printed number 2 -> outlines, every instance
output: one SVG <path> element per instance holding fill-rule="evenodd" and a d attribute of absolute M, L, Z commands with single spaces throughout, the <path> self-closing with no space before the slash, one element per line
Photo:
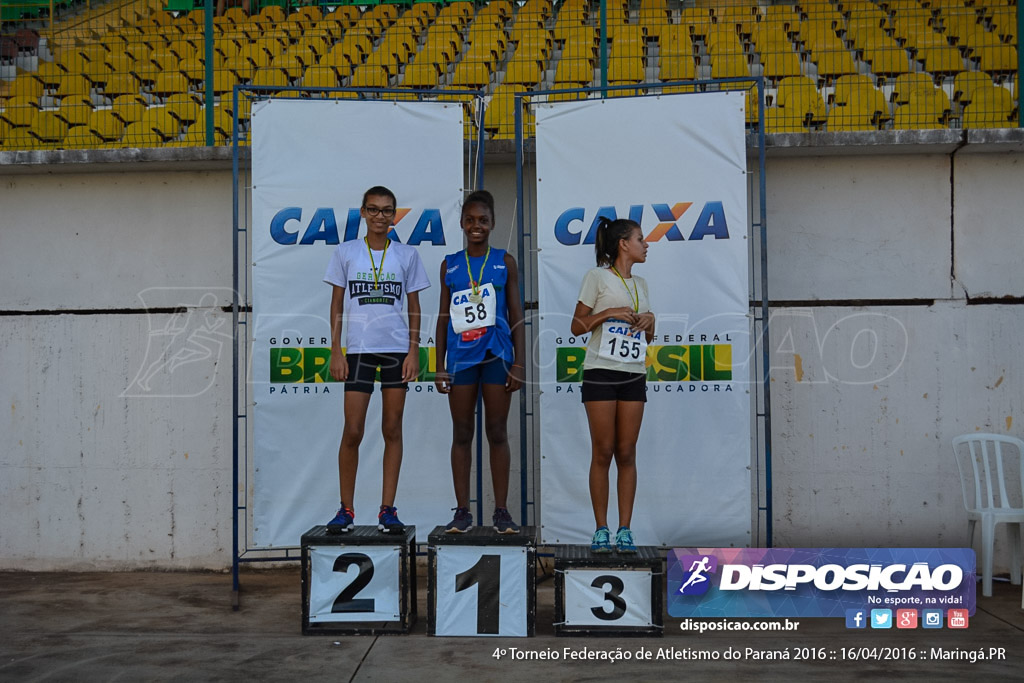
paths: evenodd
<path fill-rule="evenodd" d="M 603 600 L 612 602 L 611 611 L 605 611 L 604 606 L 591 608 L 592 613 L 600 620 L 611 621 L 621 618 L 626 613 L 626 602 L 621 596 L 624 589 L 624 584 L 618 576 L 612 575 L 603 575 L 593 580 L 591 587 L 605 589 Z M 610 585 L 610 589 L 603 588 Z"/>
<path fill-rule="evenodd" d="M 482 555 L 476 564 L 455 576 L 455 593 L 477 585 L 477 634 L 499 634 L 500 555 Z"/>
<path fill-rule="evenodd" d="M 366 555 L 359 553 L 347 553 L 336 557 L 332 571 L 345 573 L 352 564 L 358 565 L 358 573 L 355 579 L 336 597 L 332 607 L 332 613 L 354 613 L 375 612 L 375 602 L 373 598 L 366 598 L 354 599 L 355 595 L 369 584 L 374 574 L 373 561 Z"/>

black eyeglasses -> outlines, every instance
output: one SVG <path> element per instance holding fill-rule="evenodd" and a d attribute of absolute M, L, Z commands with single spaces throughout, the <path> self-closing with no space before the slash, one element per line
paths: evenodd
<path fill-rule="evenodd" d="M 375 217 L 379 214 L 386 218 L 393 218 L 396 212 L 395 208 L 391 207 L 380 208 L 369 206 L 365 206 L 363 207 L 368 216 Z"/>

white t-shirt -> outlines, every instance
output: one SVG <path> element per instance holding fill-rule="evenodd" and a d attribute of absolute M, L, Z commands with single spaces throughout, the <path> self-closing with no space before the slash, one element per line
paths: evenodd
<path fill-rule="evenodd" d="M 430 283 L 417 250 L 410 246 L 391 241 L 386 251 L 373 251 L 373 261 L 378 271 L 377 284 L 375 288 L 373 268 L 366 242 L 361 239 L 340 243 L 332 256 L 324 277 L 325 282 L 345 289 L 344 316 L 347 323 L 346 353 L 396 353 L 408 351 L 410 342 L 407 321 L 402 314 L 404 295 L 429 288 Z"/>
<path fill-rule="evenodd" d="M 643 278 L 636 276 L 625 279 L 625 285 L 618 275 L 611 269 L 600 267 L 589 270 L 584 277 L 578 301 L 591 308 L 594 313 L 611 308 L 634 308 L 634 291 L 639 299 L 639 312 L 649 312 L 650 308 L 647 283 Z M 645 358 L 627 362 L 601 357 L 599 353 L 601 346 L 604 326 L 600 325 L 591 331 L 583 366 L 584 369 L 606 369 L 634 373 L 645 373 Z"/>

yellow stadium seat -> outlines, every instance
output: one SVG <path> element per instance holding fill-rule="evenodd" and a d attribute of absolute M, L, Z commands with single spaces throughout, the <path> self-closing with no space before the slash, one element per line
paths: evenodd
<path fill-rule="evenodd" d="M 828 114 L 827 127 L 829 131 L 865 131 L 878 130 L 874 112 L 866 110 L 856 105 L 833 106 Z"/>
<path fill-rule="evenodd" d="M 56 91 L 56 96 L 62 98 L 74 95 L 82 95 L 89 96 L 91 93 L 92 85 L 84 76 L 67 74 L 61 81 Z"/>
<path fill-rule="evenodd" d="M 316 88 L 335 88 L 340 86 L 340 82 L 336 71 L 328 65 L 316 65 L 307 68 L 302 78 L 302 83 L 303 87 Z"/>
<path fill-rule="evenodd" d="M 280 87 L 286 87 L 292 84 L 287 75 L 279 69 L 268 66 L 257 69 L 253 76 L 251 83 L 255 86 Z"/>
<path fill-rule="evenodd" d="M 361 65 L 355 71 L 351 80 L 351 87 L 362 87 L 385 88 L 389 86 L 389 78 L 387 73 L 382 67 L 373 65 Z"/>
<path fill-rule="evenodd" d="M 840 105 L 844 105 L 848 103 L 851 94 L 854 90 L 863 89 L 874 89 L 874 82 L 870 76 L 863 74 L 851 74 L 841 76 L 836 79 L 833 97 L 834 101 Z"/>
<path fill-rule="evenodd" d="M 977 60 L 979 69 L 988 73 L 1011 73 L 1017 70 L 1017 53 L 1015 47 L 1011 45 L 1000 45 L 996 46 L 985 46 L 978 48 L 970 57 Z"/>
<path fill-rule="evenodd" d="M 43 94 L 45 89 L 42 83 L 30 73 L 19 73 L 11 84 L 7 93 L 8 97 L 25 97 L 36 100 Z"/>
<path fill-rule="evenodd" d="M 920 72 L 902 74 L 896 78 L 892 89 L 891 100 L 899 104 L 904 104 L 909 102 L 911 93 L 915 90 L 922 88 L 934 88 L 934 81 L 928 74 Z"/>
<path fill-rule="evenodd" d="M 955 74 L 964 70 L 964 64 L 959 51 L 955 48 L 947 46 L 931 46 L 920 48 L 915 57 L 917 61 L 921 62 L 925 70 L 934 74 Z"/>
<path fill-rule="evenodd" d="M 147 126 L 157 134 L 163 143 L 176 138 L 180 135 L 180 122 L 176 119 L 163 107 L 150 107 L 139 122 Z"/>
<path fill-rule="evenodd" d="M 539 84 L 543 76 L 542 63 L 536 60 L 524 59 L 514 59 L 507 64 L 504 81 L 504 83 L 531 86 Z"/>
<path fill-rule="evenodd" d="M 608 81 L 640 83 L 646 80 L 645 73 L 645 68 L 642 59 L 638 56 L 634 57 L 612 57 L 608 62 Z"/>
<path fill-rule="evenodd" d="M 189 94 L 180 93 L 169 96 L 164 104 L 166 111 L 183 125 L 188 125 L 196 121 L 201 113 L 201 108 L 197 100 Z"/>
<path fill-rule="evenodd" d="M 696 80 L 696 66 L 692 55 L 678 56 L 671 56 L 661 55 L 659 61 L 659 79 L 663 81 L 690 80 Z"/>
<path fill-rule="evenodd" d="M 816 64 L 819 77 L 830 80 L 843 75 L 854 74 L 858 72 L 857 66 L 850 54 L 846 49 L 835 51 L 815 51 L 811 56 L 810 60 Z"/>
<path fill-rule="evenodd" d="M 55 113 L 47 111 L 39 111 L 29 127 L 28 134 L 38 140 L 41 148 L 56 148 L 64 139 L 67 133 L 68 127 L 67 123 L 58 117 Z"/>
<path fill-rule="evenodd" d="M 84 125 L 88 122 L 90 116 L 93 112 L 93 108 L 91 98 L 84 96 L 70 96 L 61 100 L 60 107 L 56 113 L 58 117 L 64 121 L 69 128 Z"/>
<path fill-rule="evenodd" d="M 133 95 L 122 95 L 115 98 L 110 111 L 117 118 L 127 125 L 128 124 L 140 120 L 146 111 L 146 104 L 139 94 Z"/>
<path fill-rule="evenodd" d="M 159 97 L 164 98 L 176 93 L 185 93 L 189 91 L 189 84 L 188 79 L 181 73 L 176 71 L 174 72 L 162 72 L 157 75 L 151 90 L 153 94 Z"/>
<path fill-rule="evenodd" d="M 555 83 L 563 86 L 567 84 L 584 86 L 590 83 L 594 77 L 594 67 L 593 63 L 590 59 L 576 58 L 566 58 L 564 53 L 557 65 L 555 75 Z"/>
<path fill-rule="evenodd" d="M 11 128 L 28 127 L 39 112 L 39 107 L 35 98 L 21 96 L 8 99 L 0 113 L 0 120 L 6 121 Z"/>
<path fill-rule="evenodd" d="M 343 49 L 339 49 L 337 45 L 329 52 L 317 62 L 319 66 L 332 68 L 340 79 L 352 75 L 354 67 L 348 55 Z"/>
<path fill-rule="evenodd" d="M 941 129 L 947 126 L 939 120 L 939 115 L 933 110 L 913 104 L 908 103 L 898 107 L 895 112 L 893 120 L 893 128 L 901 130 L 920 129 Z"/>
<path fill-rule="evenodd" d="M 487 64 L 483 62 L 468 62 L 464 60 L 456 66 L 452 82 L 452 85 L 460 87 L 481 88 L 485 87 L 489 83 L 490 77 L 490 71 Z"/>
<path fill-rule="evenodd" d="M 286 53 L 275 57 L 272 61 L 270 67 L 281 71 L 289 82 L 294 81 L 302 77 L 305 67 L 304 61 L 297 55 Z M 311 59 L 310 64 L 316 63 L 312 60 L 312 55 L 308 55 L 307 59 Z"/>
<path fill-rule="evenodd" d="M 993 85 L 992 77 L 983 72 L 965 71 L 956 75 L 954 79 L 954 92 L 953 99 L 962 103 L 971 102 L 973 91 L 979 87 L 987 87 Z"/>
<path fill-rule="evenodd" d="M 719 54 L 712 59 L 711 68 L 711 77 L 716 79 L 719 78 L 746 77 L 750 75 L 748 66 L 747 59 L 744 55 L 735 55 Z"/>
<path fill-rule="evenodd" d="M 776 81 L 788 77 L 801 76 L 801 67 L 800 60 L 796 53 L 790 50 L 783 52 L 761 53 L 761 60 L 764 70 L 764 75 L 772 81 Z"/>
<path fill-rule="evenodd" d="M 227 60 L 224 65 L 224 69 L 233 74 L 238 82 L 247 82 L 251 81 L 256 69 L 252 62 L 244 55 L 239 55 Z"/>
<path fill-rule="evenodd" d="M 103 143 L 111 143 L 120 140 L 123 134 L 125 123 L 111 110 L 99 110 L 93 112 L 86 125 L 91 132 Z"/>
<path fill-rule="evenodd" d="M 59 143 L 59 148 L 71 150 L 74 149 L 84 149 L 97 148 L 102 146 L 103 142 L 96 137 L 86 125 L 79 125 L 78 126 L 70 127 L 64 137 Z"/>
<path fill-rule="evenodd" d="M 793 112 L 789 110 L 776 108 L 770 108 L 765 110 L 765 133 L 801 133 L 808 132 L 805 122 L 805 118 L 797 112 Z"/>

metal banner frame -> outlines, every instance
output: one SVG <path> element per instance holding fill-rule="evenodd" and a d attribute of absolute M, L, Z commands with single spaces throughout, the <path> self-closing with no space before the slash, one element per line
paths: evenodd
<path fill-rule="evenodd" d="M 752 465 L 756 479 L 752 515 L 755 519 L 752 540 L 764 547 L 772 547 L 771 408 L 769 328 L 770 306 L 768 287 L 764 110 L 764 77 L 747 77 L 558 89 L 515 93 L 515 140 L 517 195 L 517 221 L 519 261 L 525 264 L 524 255 L 537 253 L 535 185 L 527 189 L 524 176 L 527 148 L 525 134 L 525 108 L 556 95 L 576 95 L 577 100 L 630 91 L 629 97 L 669 96 L 681 93 L 663 89 L 684 87 L 700 89 L 686 95 L 698 96 L 700 92 L 756 89 L 758 106 L 756 123 L 748 113 L 747 149 L 756 148 L 756 174 L 748 171 L 748 223 L 752 242 L 749 262 L 750 290 L 749 308 L 753 325 L 750 354 L 754 409 L 752 413 Z M 527 416 L 535 414 L 538 398 L 524 394 L 521 398 L 521 412 L 525 425 Z M 525 439 L 522 444 L 524 511 L 526 495 Z M 528 337 L 534 339 L 537 333 L 534 322 L 527 317 Z M 526 310 L 537 310 L 537 298 L 528 301 L 524 296 Z M 532 262 L 531 285 L 536 293 L 536 264 Z M 519 285 L 525 291 L 527 277 L 525 272 Z M 538 480 L 534 477 L 534 490 Z M 537 500 L 537 490 L 532 497 Z"/>
<path fill-rule="evenodd" d="M 448 101 L 462 101 L 464 105 L 464 125 L 473 133 L 466 143 L 465 188 L 475 188 L 483 185 L 483 150 L 485 102 L 480 91 L 459 89 L 433 90 L 378 88 L 305 88 L 238 85 L 233 89 L 232 164 L 233 182 L 232 213 L 234 262 L 232 316 L 233 320 L 232 397 L 233 432 L 232 439 L 233 479 L 232 602 L 234 610 L 239 609 L 240 565 L 246 563 L 297 561 L 301 559 L 301 546 L 262 548 L 252 544 L 252 512 L 253 446 L 249 376 L 251 368 L 252 263 L 251 156 L 247 150 L 250 139 L 240 128 L 239 103 L 265 99 L 306 99 L 316 94 L 352 93 L 354 99 L 442 99 Z M 481 449 L 478 442 L 477 465 L 479 471 Z"/>

